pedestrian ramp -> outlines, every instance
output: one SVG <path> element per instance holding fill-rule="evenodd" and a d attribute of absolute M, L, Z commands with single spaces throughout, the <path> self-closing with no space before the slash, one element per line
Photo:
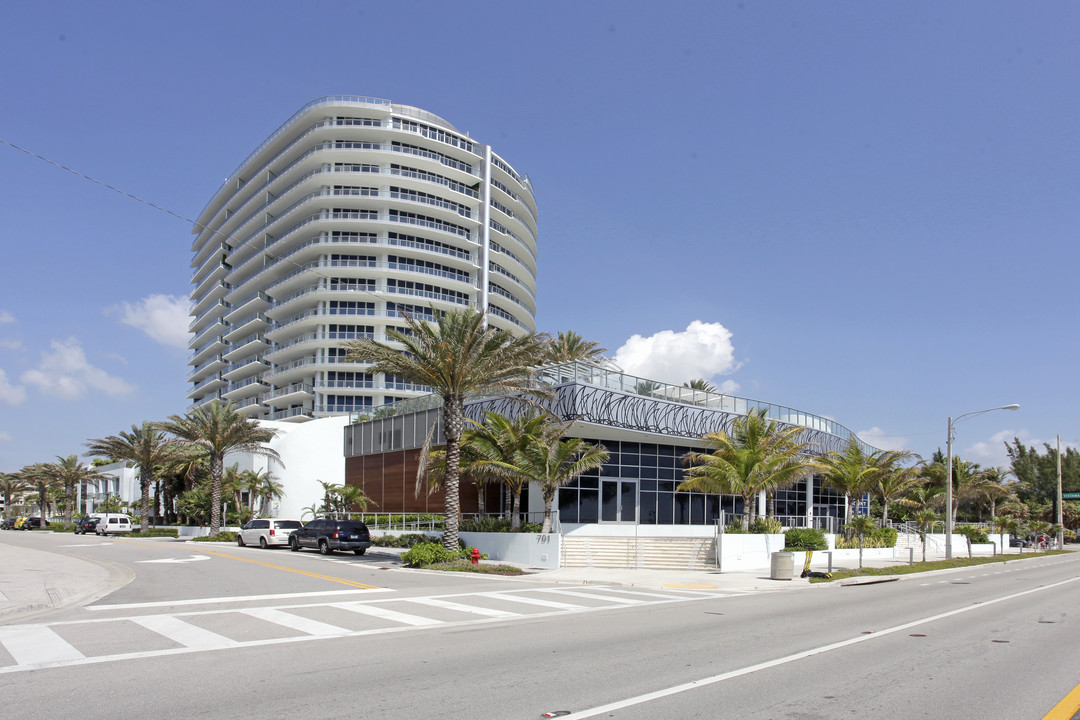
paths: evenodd
<path fill-rule="evenodd" d="M 185 653 L 234 650 L 265 645 L 337 638 L 358 638 L 381 634 L 598 611 L 605 611 L 725 597 L 725 593 L 677 589 L 649 591 L 615 586 L 575 586 L 501 590 L 418 597 L 381 597 L 375 600 L 346 600 L 162 613 L 131 614 L 121 617 L 91 618 L 34 624 L 0 626 L 0 674 L 41 669 L 130 660 Z"/>

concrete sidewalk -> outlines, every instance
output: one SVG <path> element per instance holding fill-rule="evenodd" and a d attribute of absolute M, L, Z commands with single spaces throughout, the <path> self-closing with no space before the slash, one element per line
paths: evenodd
<path fill-rule="evenodd" d="M 787 591 L 812 588 L 834 587 L 840 584 L 863 584 L 885 580 L 884 576 L 873 576 L 861 582 L 853 579 L 835 583 L 810 583 L 809 579 L 799 577 L 802 566 L 794 568 L 794 577 L 790 580 L 771 580 L 769 567 L 732 571 L 661 569 L 629 569 L 572 567 L 549 570 L 527 569 L 530 574 L 519 578 L 524 581 L 547 582 L 566 584 L 604 584 L 655 589 L 691 589 L 721 592 Z M 903 548 L 895 558 L 864 558 L 863 567 L 878 567 L 885 568 L 909 565 L 909 553 Z M 858 559 L 834 563 L 833 570 L 858 568 Z M 944 552 L 928 549 L 926 561 L 945 560 Z M 814 553 L 814 569 L 818 570 L 826 552 L 822 551 Z M 1009 548 L 1006 554 L 1020 559 L 1019 548 Z M 933 574 L 961 571 L 965 568 L 929 571 Z M 911 575 L 895 576 L 902 578 L 926 577 L 927 572 Z M 920 548 L 914 552 L 914 562 L 923 560 Z M 953 553 L 955 558 L 967 558 L 965 551 Z M 1029 549 L 1024 551 L 1023 557 L 1030 557 L 1034 553 Z M 1066 546 L 1066 550 L 1078 550 L 1077 546 Z"/>
<path fill-rule="evenodd" d="M 135 576 L 124 566 L 77 557 L 60 552 L 44 551 L 0 543 L 0 624 L 15 622 L 22 623 L 41 615 L 67 607 L 89 603 L 129 583 Z"/>

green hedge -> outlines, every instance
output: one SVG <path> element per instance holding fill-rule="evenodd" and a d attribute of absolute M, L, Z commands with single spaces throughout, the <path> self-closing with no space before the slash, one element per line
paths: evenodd
<path fill-rule="evenodd" d="M 785 537 L 785 544 L 784 551 L 827 550 L 828 545 L 822 530 L 809 528 L 792 528 L 784 533 Z"/>
<path fill-rule="evenodd" d="M 898 533 L 895 528 L 882 528 L 878 527 L 863 535 L 862 548 L 887 548 L 896 546 Z M 849 536 L 836 536 L 836 549 L 853 549 L 859 547 L 858 537 L 852 532 Z"/>
<path fill-rule="evenodd" d="M 383 547 L 406 548 L 411 548 L 418 544 L 435 542 L 437 540 L 430 536 L 422 534 L 410 533 L 399 535 L 387 535 L 381 536 L 371 535 L 371 541 L 373 546 Z"/>
<path fill-rule="evenodd" d="M 203 536 L 191 538 L 193 542 L 236 542 L 238 532 L 222 531 L 215 536 Z"/>
<path fill-rule="evenodd" d="M 415 545 L 401 556 L 403 563 L 408 567 L 416 568 L 463 559 L 467 560 L 471 559 L 472 547 L 462 547 L 456 553 L 447 549 L 441 544 L 434 542 L 426 542 Z M 481 559 L 487 559 L 487 554 L 481 554 Z"/>

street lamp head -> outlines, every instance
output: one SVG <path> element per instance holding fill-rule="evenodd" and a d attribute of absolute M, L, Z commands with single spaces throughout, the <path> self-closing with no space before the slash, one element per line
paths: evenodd
<path fill-rule="evenodd" d="M 1020 408 L 1020 404 L 1008 404 L 999 409 L 1008 410 L 1016 410 Z"/>

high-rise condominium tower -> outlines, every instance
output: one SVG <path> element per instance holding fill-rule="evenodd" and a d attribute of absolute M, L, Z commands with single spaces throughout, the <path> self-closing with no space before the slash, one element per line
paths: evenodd
<path fill-rule="evenodd" d="M 469 306 L 487 310 L 490 324 L 516 333 L 534 330 L 537 253 L 537 210 L 530 181 L 491 150 L 427 111 L 374 98 L 341 96 L 321 98 L 302 108 L 251 153 L 212 198 L 198 218 L 193 246 L 190 398 L 196 406 L 219 398 L 235 402 L 249 418 L 302 420 L 359 410 L 427 392 L 396 377 L 371 374 L 365 364 L 344 362 L 343 341 L 366 337 L 384 340 L 387 328 L 402 328 L 401 312 L 428 317 L 432 312 Z"/>

